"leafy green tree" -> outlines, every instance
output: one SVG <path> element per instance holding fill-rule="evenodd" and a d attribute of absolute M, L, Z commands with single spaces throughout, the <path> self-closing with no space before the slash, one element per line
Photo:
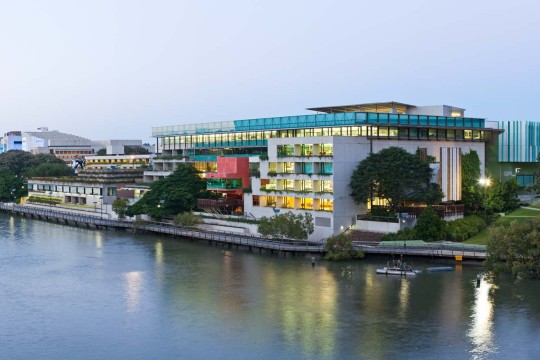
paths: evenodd
<path fill-rule="evenodd" d="M 147 214 L 157 219 L 161 219 L 165 216 L 177 214 L 195 209 L 197 199 L 213 197 L 214 195 L 206 191 L 206 181 L 200 177 L 198 172 L 192 165 L 180 163 L 175 172 L 161 180 L 154 182 L 150 185 L 150 190 L 137 202 L 127 209 L 126 215 L 131 216 L 138 214 Z"/>
<path fill-rule="evenodd" d="M 0 168 L 0 201 L 5 202 L 11 202 L 16 201 L 27 194 L 27 190 L 22 177 L 15 175 L 11 172 Z"/>
<path fill-rule="evenodd" d="M 540 218 L 533 218 L 523 222 L 512 221 L 508 227 L 500 226 L 490 229 L 490 236 L 487 245 L 487 252 L 488 256 L 484 264 L 486 270 L 491 271 L 496 274 L 501 273 L 509 273 L 518 278 L 540 278 Z"/>
<path fill-rule="evenodd" d="M 432 191 L 436 188 L 429 184 L 432 173 L 428 163 L 419 159 L 415 154 L 411 154 L 399 147 L 389 147 L 377 153 L 370 154 L 367 158 L 361 161 L 353 173 L 350 181 L 351 195 L 356 203 L 366 203 L 373 197 L 378 197 L 387 200 L 391 211 L 395 212 L 398 206 L 405 200 L 420 202 L 428 200 L 432 203 L 439 203 L 442 198 L 442 192 Z M 427 191 L 430 195 L 426 196 Z"/>
<path fill-rule="evenodd" d="M 472 213 L 480 211 L 483 207 L 483 191 L 479 185 L 478 182 L 480 178 L 480 160 L 476 151 L 472 150 L 470 152 L 462 155 L 462 200 L 466 213 Z"/>
<path fill-rule="evenodd" d="M 314 229 L 313 218 L 311 214 L 307 213 L 303 215 L 301 214 L 296 214 L 296 215 L 289 211 L 289 212 L 283 214 L 279 214 L 272 217 L 262 217 L 259 222 L 258 227 L 258 231 L 261 235 L 279 238 L 284 238 L 300 240 L 306 240 L 313 233 Z"/>
<path fill-rule="evenodd" d="M 175 225 L 183 227 L 194 227 L 199 225 L 203 223 L 203 220 L 201 216 L 196 215 L 192 212 L 187 212 L 187 211 L 177 215 L 174 219 L 173 222 Z"/>
<path fill-rule="evenodd" d="M 327 239 L 325 246 L 326 254 L 324 258 L 326 260 L 337 261 L 350 260 L 364 257 L 364 253 L 362 251 L 354 249 L 351 237 L 346 234 L 338 234 L 340 235 L 333 236 Z"/>
<path fill-rule="evenodd" d="M 124 149 L 124 154 L 127 155 L 140 155 L 149 154 L 148 149 L 145 148 L 141 146 L 125 146 Z"/>
<path fill-rule="evenodd" d="M 437 214 L 430 205 L 419 215 L 415 228 L 416 234 L 421 240 L 429 241 L 433 241 L 440 240 L 444 238 L 445 230 L 445 222 L 439 218 Z"/>
<path fill-rule="evenodd" d="M 107 150 L 104 148 L 100 149 L 96 152 L 97 157 L 98 156 L 106 156 L 107 154 Z"/>
<path fill-rule="evenodd" d="M 30 168 L 25 172 L 25 176 L 29 178 L 36 177 L 53 177 L 70 176 L 74 174 L 74 172 L 72 168 L 64 163 L 58 163 L 46 162 Z"/>
<path fill-rule="evenodd" d="M 463 241 L 468 239 L 476 235 L 482 231 L 486 227 L 486 223 L 483 218 L 477 215 L 470 215 L 463 218 L 448 222 L 446 227 L 446 231 L 447 239 L 457 241 Z"/>
<path fill-rule="evenodd" d="M 504 212 L 512 210 L 519 207 L 518 191 L 520 187 L 516 179 L 513 178 L 503 182 L 498 181 L 497 179 L 493 180 L 493 184 L 488 190 L 488 194 L 486 203 L 487 209 L 491 212 Z"/>
<path fill-rule="evenodd" d="M 43 163 L 50 163 L 65 164 L 64 161 L 49 154 L 42 154 L 34 155 L 28 152 L 19 150 L 10 150 L 10 151 L 0 154 L 0 169 L 7 170 L 18 176 L 24 175 L 27 170 Z"/>
<path fill-rule="evenodd" d="M 121 219 L 125 218 L 126 213 L 129 203 L 128 199 L 122 198 L 118 198 L 113 201 L 111 205 L 112 206 L 112 210 L 116 213 L 119 218 Z"/>

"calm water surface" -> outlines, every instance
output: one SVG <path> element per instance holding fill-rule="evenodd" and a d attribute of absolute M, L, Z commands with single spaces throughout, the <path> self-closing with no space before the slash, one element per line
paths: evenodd
<path fill-rule="evenodd" d="M 85 230 L 0 214 L 0 359 L 395 359 L 540 359 L 540 282 L 526 281 L 518 283 L 501 279 L 474 287 L 479 267 L 463 266 L 450 273 L 424 273 L 411 280 L 375 275 L 375 269 L 384 263 L 384 259 L 371 259 L 343 264 L 319 262 L 314 269 L 304 257 L 288 258 L 237 251 L 227 251 L 204 244 L 156 236 L 134 235 L 122 232 Z M 437 264 L 416 261 L 415 266 L 420 269 Z"/>

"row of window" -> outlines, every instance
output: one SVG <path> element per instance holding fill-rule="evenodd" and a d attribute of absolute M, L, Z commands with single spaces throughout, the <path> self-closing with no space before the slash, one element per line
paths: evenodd
<path fill-rule="evenodd" d="M 396 114 L 369 112 L 344 112 L 342 113 L 328 113 L 305 115 L 240 120 L 223 122 L 156 127 L 152 129 L 152 136 L 164 136 L 177 134 L 181 135 L 196 134 L 220 133 L 234 131 L 252 131 L 278 129 L 292 129 L 297 128 L 302 129 L 310 127 L 330 127 L 369 124 L 390 124 L 430 126 L 461 127 L 479 128 L 484 127 L 485 119 L 459 117 L 462 112 L 453 112 L 453 117 L 439 116 Z"/>
<path fill-rule="evenodd" d="M 268 138 L 289 138 L 323 136 L 363 136 L 379 138 L 418 139 L 471 140 L 483 140 L 485 135 L 483 130 L 471 129 L 423 128 L 417 127 L 366 126 L 351 126 L 345 127 L 324 128 L 249 132 L 219 134 L 176 136 L 166 137 L 162 138 L 164 150 L 220 147 L 241 146 L 266 146 Z"/>
<path fill-rule="evenodd" d="M 261 179 L 261 190 L 274 190 L 297 191 L 318 192 L 322 192 L 333 193 L 333 181 L 319 180 L 298 180 L 266 179 Z"/>
<path fill-rule="evenodd" d="M 269 166 L 268 170 L 269 174 L 274 173 L 279 174 L 277 173 L 294 174 L 308 174 L 333 175 L 333 162 L 318 162 L 314 163 L 310 162 L 269 162 Z"/>
<path fill-rule="evenodd" d="M 65 185 L 38 184 L 28 184 L 28 190 L 30 191 L 34 190 L 35 191 L 50 191 L 68 193 L 73 193 L 91 195 L 102 195 L 102 188 L 94 187 L 71 186 Z"/>
<path fill-rule="evenodd" d="M 333 199 L 302 198 L 298 197 L 278 196 L 261 196 L 259 197 L 253 196 L 253 205 L 257 206 L 278 208 L 293 209 L 315 210 L 328 211 L 333 211 Z"/>
<path fill-rule="evenodd" d="M 103 195 L 103 189 L 96 187 L 71 186 L 65 185 L 38 184 L 37 184 L 28 184 L 28 190 L 31 191 L 56 192 L 63 193 L 79 194 L 90 195 Z M 107 187 L 107 196 L 116 196 L 116 187 Z"/>
<path fill-rule="evenodd" d="M 54 154 L 63 154 L 72 155 L 89 154 L 93 154 L 93 150 L 54 150 Z"/>
<path fill-rule="evenodd" d="M 278 156 L 332 156 L 334 153 L 334 144 L 303 144 L 301 145 L 278 145 L 277 150 Z"/>

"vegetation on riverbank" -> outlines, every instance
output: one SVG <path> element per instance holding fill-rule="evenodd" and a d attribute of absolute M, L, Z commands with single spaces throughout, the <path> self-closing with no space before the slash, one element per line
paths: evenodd
<path fill-rule="evenodd" d="M 512 221 L 509 226 L 498 226 L 490 229 L 487 244 L 488 257 L 484 264 L 486 269 L 496 274 L 501 273 L 509 273 L 518 278 L 540 278 L 540 217 L 534 217 L 532 218 L 525 218 L 525 221 Z"/>
<path fill-rule="evenodd" d="M 358 259 L 362 258 L 366 255 L 362 251 L 354 249 L 352 242 L 352 238 L 347 234 L 338 234 L 340 235 L 333 236 L 327 239 L 325 246 L 327 253 L 324 257 L 325 260 L 336 261 L 340 261 Z"/>
<path fill-rule="evenodd" d="M 508 227 L 513 220 L 519 223 L 524 222 L 533 218 L 540 217 L 540 210 L 534 210 L 521 208 L 512 212 L 507 215 L 499 217 L 486 228 L 476 235 L 471 237 L 463 243 L 472 244 L 477 244 L 486 245 L 488 241 L 490 234 L 490 230 L 500 226 Z"/>

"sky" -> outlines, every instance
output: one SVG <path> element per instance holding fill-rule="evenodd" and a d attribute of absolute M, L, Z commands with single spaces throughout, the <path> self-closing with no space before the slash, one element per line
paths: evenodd
<path fill-rule="evenodd" d="M 536 0 L 491 1 L 477 0 L 324 1 L 310 0 L 237 1 L 97 0 L 88 1 L 68 0 L 0 0 L 0 131 L 34 131 L 41 126 L 93 139 L 139 139 L 150 142 L 152 126 L 172 125 L 310 113 L 308 107 L 387 101 L 395 101 L 418 105 L 451 105 L 467 109 L 466 115 L 496 120 L 540 120 L 536 105 L 540 105 L 540 3 Z"/>

